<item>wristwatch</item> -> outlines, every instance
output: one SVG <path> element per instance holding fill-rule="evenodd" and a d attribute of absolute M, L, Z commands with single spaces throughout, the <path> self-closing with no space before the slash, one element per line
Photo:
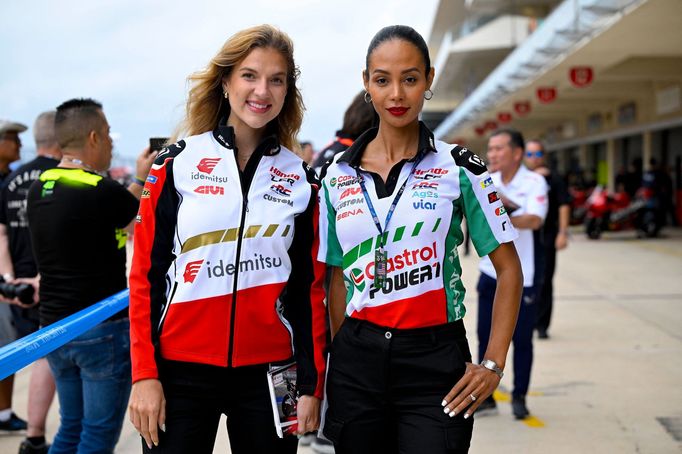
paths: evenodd
<path fill-rule="evenodd" d="M 481 361 L 480 365 L 487 369 L 492 371 L 497 374 L 500 378 L 502 378 L 504 374 L 503 370 L 499 367 L 495 361 L 487 359 L 483 359 L 485 360 Z"/>

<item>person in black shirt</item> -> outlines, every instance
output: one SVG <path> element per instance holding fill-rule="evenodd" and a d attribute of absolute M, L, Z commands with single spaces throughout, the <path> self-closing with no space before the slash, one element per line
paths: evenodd
<path fill-rule="evenodd" d="M 58 167 L 45 171 L 29 188 L 27 209 L 30 233 L 40 278 L 40 324 L 47 326 L 114 294 L 127 288 L 125 271 L 127 228 L 136 214 L 144 180 L 156 155 L 147 149 L 138 157 L 136 178 L 127 190 L 118 183 L 98 174 L 109 169 L 112 147 L 109 126 L 100 104 L 90 99 L 73 99 L 57 107 L 55 130 L 63 155 Z M 112 452 L 120 434 L 131 384 L 130 378 L 129 327 L 127 311 L 124 310 L 46 356 L 56 381 L 60 407 L 61 422 L 50 452 Z"/>
<path fill-rule="evenodd" d="M 526 141 L 526 161 L 528 168 L 544 176 L 549 186 L 548 201 L 548 210 L 543 229 L 541 241 L 544 246 L 544 273 L 536 281 L 538 285 L 537 299 L 538 307 L 536 327 L 539 339 L 545 339 L 549 337 L 547 332 L 550 324 L 553 304 L 553 278 L 556 266 L 556 251 L 564 249 L 568 246 L 568 228 L 570 217 L 570 205 L 571 199 L 565 184 L 561 177 L 549 169 L 545 162 L 545 151 L 542 143 L 536 140 Z"/>
<path fill-rule="evenodd" d="M 33 127 L 37 157 L 17 169 L 8 176 L 0 195 L 0 273 L 4 280 L 17 284 L 28 278 L 35 278 L 38 274 L 30 240 L 30 235 L 26 213 L 26 197 L 30 185 L 39 178 L 43 171 L 56 167 L 61 157 L 61 151 L 54 135 L 54 125 L 55 111 L 47 111 L 38 116 Z M 21 443 L 20 453 L 47 453 L 49 446 L 45 442 L 45 428 L 47 413 L 54 397 L 55 385 L 53 377 L 46 359 L 42 358 L 33 363 L 29 388 L 27 439 Z M 11 310 L 17 339 L 39 330 L 38 306 L 27 307 L 16 299 L 8 302 L 12 303 Z"/>
<path fill-rule="evenodd" d="M 19 134 L 28 128 L 23 124 L 5 120 L 0 120 L 0 186 L 4 185 L 4 181 L 10 173 L 9 164 L 19 159 L 19 154 L 21 146 L 21 141 Z M 14 374 L 0 381 L 0 431 L 11 433 L 16 433 L 27 428 L 26 422 L 13 413 L 11 408 L 14 378 Z M 10 307 L 4 304 L 0 304 L 0 347 L 13 342 L 17 337 L 17 332 L 14 325 L 12 312 Z M 3 278 L 12 279 L 12 275 L 8 275 Z"/>

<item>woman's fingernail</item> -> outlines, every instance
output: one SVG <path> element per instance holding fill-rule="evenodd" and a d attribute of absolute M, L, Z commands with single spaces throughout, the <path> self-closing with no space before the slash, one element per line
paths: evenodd
<path fill-rule="evenodd" d="M 445 414 L 448 414 L 450 410 L 448 409 L 450 408 L 445 407 L 443 410 Z"/>
<path fill-rule="evenodd" d="M 444 408 L 447 404 L 447 401 L 445 400 L 443 400 L 441 404 Z"/>
<path fill-rule="evenodd" d="M 162 424 L 160 427 L 161 431 L 165 432 L 166 431 L 166 427 L 165 424 Z"/>
<path fill-rule="evenodd" d="M 449 413 L 450 418 L 451 417 L 454 417 L 456 415 L 456 411 L 454 409 L 453 411 Z"/>
<path fill-rule="evenodd" d="M 468 419 L 470 415 L 467 413 L 465 413 L 464 418 L 464 419 Z"/>
<path fill-rule="evenodd" d="M 154 446 L 157 446 L 158 448 L 158 441 L 153 441 Z"/>

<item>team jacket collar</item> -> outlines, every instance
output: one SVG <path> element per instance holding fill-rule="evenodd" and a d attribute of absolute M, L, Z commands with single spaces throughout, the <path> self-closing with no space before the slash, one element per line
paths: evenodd
<path fill-rule="evenodd" d="M 227 125 L 227 118 L 223 117 L 213 131 L 214 138 L 224 147 L 232 150 L 236 150 L 236 143 L 234 129 L 233 127 Z M 263 155 L 268 156 L 272 156 L 278 154 L 281 147 L 277 136 L 274 132 L 274 127 L 269 124 L 266 128 L 265 135 L 263 139 L 256 149 L 259 150 L 263 150 Z"/>
<path fill-rule="evenodd" d="M 339 158 L 338 162 L 344 162 L 355 168 L 359 168 L 362 156 L 368 143 L 375 138 L 378 132 L 378 128 L 371 128 L 358 137 L 355 141 Z M 419 123 L 419 142 L 417 155 L 424 152 L 437 152 L 435 145 L 433 133 L 429 129 L 421 120 Z M 410 161 L 414 159 L 413 157 Z"/>

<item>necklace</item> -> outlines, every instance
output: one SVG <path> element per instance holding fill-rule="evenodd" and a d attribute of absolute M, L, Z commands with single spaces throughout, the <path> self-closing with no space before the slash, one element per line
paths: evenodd
<path fill-rule="evenodd" d="M 63 155 L 62 160 L 63 161 L 74 164 L 92 172 L 96 171 L 90 166 L 79 159 L 70 157 L 68 156 L 64 156 Z"/>

